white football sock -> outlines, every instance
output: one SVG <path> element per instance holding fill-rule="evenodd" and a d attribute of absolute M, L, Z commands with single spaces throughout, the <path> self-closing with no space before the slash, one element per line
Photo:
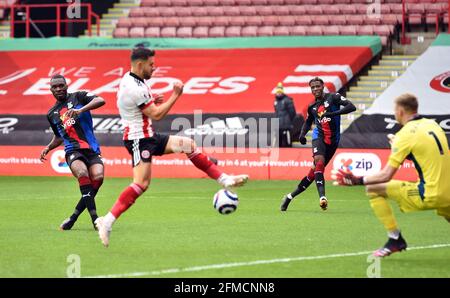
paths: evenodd
<path fill-rule="evenodd" d="M 388 237 L 393 239 L 398 240 L 400 235 L 400 231 L 396 229 L 397 230 L 391 231 L 388 232 Z"/>

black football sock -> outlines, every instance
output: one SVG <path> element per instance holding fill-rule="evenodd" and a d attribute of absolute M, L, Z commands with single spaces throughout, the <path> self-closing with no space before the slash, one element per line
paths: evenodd
<path fill-rule="evenodd" d="M 294 198 L 301 193 L 307 189 L 313 181 L 314 180 L 309 180 L 309 177 L 307 176 L 305 176 L 298 185 L 296 189 L 292 192 L 291 193 L 291 197 Z"/>
<path fill-rule="evenodd" d="M 82 200 L 83 200 L 93 222 L 98 216 L 96 210 L 96 206 L 94 198 L 96 193 L 91 183 L 91 180 L 87 177 L 81 177 L 80 179 L 79 177 L 80 185 L 80 191 L 82 195 L 81 201 Z"/>

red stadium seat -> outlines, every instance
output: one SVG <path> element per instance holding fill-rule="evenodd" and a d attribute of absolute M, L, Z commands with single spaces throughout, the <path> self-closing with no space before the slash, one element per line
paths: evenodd
<path fill-rule="evenodd" d="M 211 17 L 197 17 L 196 20 L 197 26 L 204 27 L 204 26 L 207 27 L 212 26 L 213 22 L 213 18 Z"/>
<path fill-rule="evenodd" d="M 221 27 L 211 27 L 209 30 L 209 34 L 207 34 L 211 37 L 224 37 L 225 35 L 225 27 L 219 26 Z"/>
<path fill-rule="evenodd" d="M 156 8 L 150 7 L 143 7 L 142 9 L 146 17 L 159 17 L 160 15 L 160 10 Z"/>
<path fill-rule="evenodd" d="M 402 4 L 389 4 L 390 8 L 391 14 L 402 14 Z"/>
<path fill-rule="evenodd" d="M 373 30 L 374 34 L 382 36 L 390 36 L 391 32 L 389 26 L 385 25 L 381 25 L 379 26 L 373 26 Z"/>
<path fill-rule="evenodd" d="M 209 28 L 207 27 L 201 26 L 203 27 L 198 27 L 194 28 L 193 33 L 193 37 L 200 38 L 204 38 L 208 37 L 208 32 Z"/>
<path fill-rule="evenodd" d="M 189 6 L 194 6 L 198 7 L 199 6 L 203 6 L 204 4 L 203 0 L 190 0 L 187 2 Z"/>
<path fill-rule="evenodd" d="M 340 5 L 339 8 L 341 13 L 345 15 L 350 15 L 355 14 L 357 13 L 356 6 L 352 5 Z"/>
<path fill-rule="evenodd" d="M 239 26 L 229 26 L 231 27 L 227 27 L 225 31 L 225 36 L 228 37 L 240 37 L 241 35 L 241 27 Z"/>
<path fill-rule="evenodd" d="M 241 16 L 238 16 L 234 17 L 230 17 L 229 20 L 229 25 L 234 26 L 245 26 L 246 24 L 247 19 L 245 17 Z"/>
<path fill-rule="evenodd" d="M 306 14 L 307 13 L 305 7 L 306 6 L 289 6 L 289 8 L 291 15 L 301 16 Z"/>
<path fill-rule="evenodd" d="M 305 9 L 308 14 L 313 15 L 322 15 L 323 13 L 322 8 L 321 6 L 313 5 L 307 5 L 309 6 L 305 6 Z"/>
<path fill-rule="evenodd" d="M 152 38 L 156 38 L 160 37 L 160 28 L 158 27 L 147 27 L 145 30 L 145 34 L 144 32 L 145 37 Z"/>
<path fill-rule="evenodd" d="M 256 8 L 253 6 L 238 6 L 239 11 L 240 15 L 245 16 L 256 16 L 257 14 Z"/>
<path fill-rule="evenodd" d="M 193 11 L 192 13 L 193 8 L 191 7 L 176 7 L 175 10 L 175 14 L 180 17 L 192 16 L 193 15 Z"/>
<path fill-rule="evenodd" d="M 348 25 L 346 26 L 339 26 L 340 35 L 356 35 L 356 26 Z"/>
<path fill-rule="evenodd" d="M 150 27 L 162 27 L 164 23 L 164 18 L 158 17 L 154 17 L 156 18 L 147 18 L 147 26 Z"/>
<path fill-rule="evenodd" d="M 306 35 L 312 36 L 310 35 L 316 36 L 323 35 L 322 27 L 320 26 L 311 26 L 307 28 Z"/>
<path fill-rule="evenodd" d="M 251 0 L 235 0 L 236 5 L 249 6 L 251 5 Z"/>
<path fill-rule="evenodd" d="M 290 32 L 289 27 L 285 26 L 278 26 L 273 29 L 274 36 L 289 36 L 290 34 Z"/>
<path fill-rule="evenodd" d="M 130 9 L 129 16 L 132 17 L 143 17 L 145 16 L 144 11 L 143 9 L 139 7 L 140 8 L 134 8 Z"/>
<path fill-rule="evenodd" d="M 225 27 L 230 25 L 234 25 L 235 23 L 236 22 L 232 23 L 231 20 L 233 20 L 237 17 L 220 16 L 213 18 L 213 25 L 216 26 L 225 26 Z M 244 21 L 242 21 L 242 24 L 244 24 Z"/>
<path fill-rule="evenodd" d="M 224 15 L 231 16 L 240 16 L 240 8 L 236 6 L 230 6 L 232 7 L 228 7 L 224 8 L 223 13 Z"/>
<path fill-rule="evenodd" d="M 241 29 L 241 34 L 242 36 L 253 37 L 257 36 L 257 27 L 255 26 L 246 26 Z"/>
<path fill-rule="evenodd" d="M 257 31 L 257 35 L 260 36 L 272 36 L 274 35 L 273 31 L 273 27 L 271 26 L 261 26 L 263 27 L 258 27 Z"/>
<path fill-rule="evenodd" d="M 341 13 L 340 6 L 336 5 L 330 5 L 328 6 L 323 6 L 322 9 L 324 14 L 331 15 L 339 15 Z"/>
<path fill-rule="evenodd" d="M 258 5 L 268 5 L 268 1 L 266 0 L 251 0 L 251 3 L 253 6 Z"/>
<path fill-rule="evenodd" d="M 284 26 L 294 26 L 296 24 L 296 20 L 291 16 L 278 16 L 278 19 L 279 25 Z"/>
<path fill-rule="evenodd" d="M 217 6 L 221 3 L 220 2 L 219 0 L 203 0 L 205 6 Z"/>
<path fill-rule="evenodd" d="M 396 25 L 398 22 L 397 16 L 392 14 L 388 15 L 382 15 L 382 23 L 388 25 Z"/>
<path fill-rule="evenodd" d="M 188 0 L 171 0 L 172 4 L 172 6 L 187 6 Z"/>
<path fill-rule="evenodd" d="M 298 5 L 302 3 L 301 0 L 284 0 L 284 3 L 288 5 Z"/>
<path fill-rule="evenodd" d="M 263 22 L 263 17 L 259 16 L 247 16 L 249 17 L 245 17 L 246 22 L 246 26 L 261 26 Z"/>
<path fill-rule="evenodd" d="M 176 27 L 180 26 L 180 18 L 176 17 L 171 17 L 167 18 L 163 18 L 164 26 L 167 27 Z"/>
<path fill-rule="evenodd" d="M 317 16 L 313 16 L 312 19 L 313 24 L 318 25 L 327 25 L 329 24 L 329 20 L 328 16 L 324 15 L 319 15 Z"/>
<path fill-rule="evenodd" d="M 335 0 L 335 3 L 338 4 L 349 4 L 353 1 L 351 0 Z"/>
<path fill-rule="evenodd" d="M 128 38 L 129 36 L 129 32 L 128 28 L 116 28 L 113 33 L 113 37 L 118 38 Z"/>
<path fill-rule="evenodd" d="M 264 16 L 263 19 L 263 25 L 268 26 L 277 26 L 279 22 L 278 21 L 278 17 L 276 16 Z"/>
<path fill-rule="evenodd" d="M 207 6 L 206 9 L 208 13 L 208 16 L 222 16 L 224 15 L 224 11 L 223 7 L 217 6 Z"/>
<path fill-rule="evenodd" d="M 337 16 L 332 16 L 330 19 L 330 24 L 335 25 L 343 25 L 347 24 L 346 16 L 344 15 L 335 15 Z"/>
<path fill-rule="evenodd" d="M 288 6 L 282 6 L 276 7 L 272 6 L 272 11 L 274 15 L 285 16 L 289 16 L 290 14 L 290 10 Z"/>
<path fill-rule="evenodd" d="M 306 34 L 306 27 L 302 26 L 293 26 L 295 27 L 290 27 L 290 35 L 297 36 L 305 36 Z"/>
<path fill-rule="evenodd" d="M 160 7 L 158 8 L 160 16 L 165 17 L 174 17 L 176 16 L 176 12 L 174 8 L 170 7 Z"/>
<path fill-rule="evenodd" d="M 232 6 L 236 5 L 236 4 L 235 0 L 220 0 L 220 5 L 225 6 Z"/>
<path fill-rule="evenodd" d="M 197 25 L 196 18 L 194 17 L 186 17 L 182 18 L 179 18 L 179 25 L 185 27 L 195 27 Z"/>
<path fill-rule="evenodd" d="M 338 35 L 340 34 L 339 27 L 337 26 L 324 26 L 322 29 L 324 35 Z"/>
<path fill-rule="evenodd" d="M 204 7 L 196 7 L 192 9 L 192 15 L 195 16 L 201 17 L 202 16 L 209 16 L 208 13 L 207 9 Z"/>
<path fill-rule="evenodd" d="M 191 38 L 192 36 L 192 27 L 179 27 L 176 32 L 176 36 L 178 37 L 185 38 Z"/>
<path fill-rule="evenodd" d="M 317 4 L 318 2 L 318 0 L 300 0 L 300 3 L 303 4 L 310 4 L 308 5 Z"/>
<path fill-rule="evenodd" d="M 131 19 L 132 25 L 132 27 L 144 27 L 144 28 L 148 26 L 147 18 L 143 17 L 139 17 L 141 18 L 133 18 Z"/>
<path fill-rule="evenodd" d="M 369 25 L 364 25 L 366 26 L 358 26 L 357 29 L 357 34 L 360 35 L 372 35 L 374 34 L 373 27 Z"/>
<path fill-rule="evenodd" d="M 257 14 L 262 16 L 273 15 L 272 8 L 271 6 L 257 6 L 256 9 Z"/>
<path fill-rule="evenodd" d="M 119 19 L 117 25 L 118 28 L 125 27 L 127 28 L 132 26 L 132 22 L 130 18 L 123 17 Z"/>
<path fill-rule="evenodd" d="M 268 0 L 268 5 L 280 5 L 280 6 L 284 4 L 285 4 L 285 0 Z"/>
<path fill-rule="evenodd" d="M 409 24 L 413 24 L 415 25 L 422 24 L 422 15 L 420 14 L 411 14 L 408 16 L 408 20 Z"/>
<path fill-rule="evenodd" d="M 312 23 L 312 21 L 311 16 L 305 15 L 301 16 L 296 16 L 294 17 L 295 21 L 296 24 L 299 25 L 305 26 L 313 24 Z"/>
<path fill-rule="evenodd" d="M 134 38 L 143 38 L 145 36 L 144 33 L 144 28 L 142 27 L 134 27 L 129 30 L 129 37 Z"/>
<path fill-rule="evenodd" d="M 176 28 L 174 27 L 163 27 L 160 32 L 160 36 L 163 37 L 170 38 L 175 37 L 177 36 L 176 32 Z"/>
<path fill-rule="evenodd" d="M 352 25 L 362 25 L 364 22 L 364 17 L 360 15 L 349 15 L 345 18 L 347 19 L 347 24 Z"/>

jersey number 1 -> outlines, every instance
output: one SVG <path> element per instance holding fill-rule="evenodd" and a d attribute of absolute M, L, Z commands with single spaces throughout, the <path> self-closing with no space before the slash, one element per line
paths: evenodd
<path fill-rule="evenodd" d="M 439 151 L 441 155 L 444 155 L 443 149 L 441 144 L 438 138 L 434 132 L 433 131 L 429 131 L 429 134 L 433 136 L 437 144 Z"/>

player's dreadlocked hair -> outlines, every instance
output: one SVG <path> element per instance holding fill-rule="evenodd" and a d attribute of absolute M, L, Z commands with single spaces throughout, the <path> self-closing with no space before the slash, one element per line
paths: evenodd
<path fill-rule="evenodd" d="M 309 86 L 311 86 L 312 82 L 319 82 L 323 85 L 324 85 L 324 81 L 320 78 L 318 77 L 316 77 L 312 79 L 309 81 Z"/>
<path fill-rule="evenodd" d="M 63 79 L 66 83 L 66 80 L 64 76 L 60 74 L 56 74 L 52 76 L 51 79 L 51 80 L 58 79 Z"/>
<path fill-rule="evenodd" d="M 131 61 L 142 60 L 146 60 L 150 57 L 156 56 L 155 55 L 155 51 L 145 47 L 135 47 L 137 48 L 133 48 L 131 54 Z"/>

